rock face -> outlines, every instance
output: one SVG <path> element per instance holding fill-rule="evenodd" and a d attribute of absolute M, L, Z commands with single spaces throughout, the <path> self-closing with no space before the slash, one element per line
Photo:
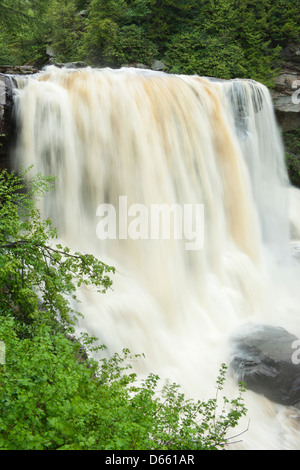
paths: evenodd
<path fill-rule="evenodd" d="M 33 66 L 28 65 L 18 66 L 4 65 L 0 67 L 0 169 L 5 169 L 3 168 L 11 169 L 11 165 L 9 159 L 10 148 L 13 143 L 15 135 L 15 124 L 13 114 L 13 92 L 15 79 L 14 78 L 15 75 L 20 75 L 29 76 L 36 73 L 40 70 Z"/>
<path fill-rule="evenodd" d="M 55 62 L 54 62 L 51 64 L 59 68 L 63 68 L 63 67 L 71 69 L 83 68 L 87 67 L 87 63 L 86 62 L 78 61 L 76 62 L 63 63 Z"/>
<path fill-rule="evenodd" d="M 0 168 L 10 168 L 9 159 L 8 160 L 9 150 L 10 146 L 13 140 L 14 134 L 13 106 L 13 80 L 10 76 L 6 75 L 0 73 Z"/>
<path fill-rule="evenodd" d="M 0 73 L 3 74 L 30 75 L 38 72 L 38 70 L 36 67 L 23 65 L 24 66 L 17 66 L 3 65 L 5 66 L 0 66 Z"/>
<path fill-rule="evenodd" d="M 286 131 L 294 129 L 300 128 L 300 43 L 298 44 L 292 44 L 281 51 L 282 69 L 281 73 L 275 78 L 275 88 L 272 95 L 275 109 L 278 121 L 282 129 Z"/>
<path fill-rule="evenodd" d="M 300 354 L 300 342 L 297 337 L 282 328 L 263 325 L 245 327 L 232 338 L 232 360 L 230 364 L 230 368 L 237 380 L 245 383 L 248 389 L 263 395 L 273 401 L 280 404 L 300 407 L 300 366 L 299 362 Z"/>

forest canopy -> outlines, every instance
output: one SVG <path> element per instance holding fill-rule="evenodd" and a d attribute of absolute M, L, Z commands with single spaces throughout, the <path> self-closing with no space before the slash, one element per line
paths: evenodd
<path fill-rule="evenodd" d="M 298 0 L 198 0 L 0 0 L 0 65 L 16 65 L 31 64 L 42 66 L 49 62 L 49 56 L 47 52 L 52 51 L 57 62 L 84 61 L 89 65 L 96 66 L 120 67 L 124 64 L 141 63 L 149 67 L 154 59 L 164 60 L 167 72 L 206 75 L 222 78 L 251 78 L 270 85 L 280 66 L 279 56 L 281 48 L 298 39 L 300 31 L 300 5 Z"/>

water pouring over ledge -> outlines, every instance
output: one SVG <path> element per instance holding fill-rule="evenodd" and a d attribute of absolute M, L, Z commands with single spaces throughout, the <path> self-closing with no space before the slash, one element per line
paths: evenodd
<path fill-rule="evenodd" d="M 113 291 L 101 297 L 91 290 L 80 292 L 83 319 L 78 327 L 96 337 L 113 353 L 127 347 L 134 353 L 145 353 L 145 359 L 135 365 L 139 373 L 156 372 L 162 377 L 179 382 L 188 395 L 206 399 L 214 394 L 215 381 L 220 364 L 227 361 L 229 337 L 243 324 L 265 323 L 283 326 L 299 337 L 299 267 L 290 247 L 289 186 L 283 156 L 283 149 L 268 90 L 259 83 L 249 80 L 220 81 L 196 76 L 178 76 L 136 69 L 60 69 L 51 66 L 35 76 L 19 82 L 15 102 L 18 136 L 15 154 L 16 164 L 34 165 L 34 171 L 58 176 L 57 189 L 44 201 L 43 214 L 51 217 L 65 243 L 75 249 L 90 252 L 117 268 Z M 247 392 L 251 428 L 243 437 L 242 448 L 300 448 L 300 436 L 293 410 L 278 406 L 261 396 Z M 186 238 L 174 236 L 174 220 L 168 236 L 152 237 L 150 213 L 152 206 L 170 208 L 202 206 L 204 217 L 187 232 L 204 240 L 200 249 L 186 250 Z M 97 230 L 100 220 L 98 207 L 115 208 L 115 236 Z M 126 208 L 120 204 L 120 197 L 126 198 Z M 294 220 L 300 215 L 293 205 Z M 237 385 L 229 383 L 229 394 Z M 173 220 L 171 211 L 163 214 Z M 242 430 L 248 426 L 242 422 Z"/>

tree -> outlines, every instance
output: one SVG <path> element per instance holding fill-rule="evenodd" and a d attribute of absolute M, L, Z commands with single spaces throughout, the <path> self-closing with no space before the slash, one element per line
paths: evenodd
<path fill-rule="evenodd" d="M 284 47 L 291 41 L 297 41 L 300 33 L 300 6 L 297 0 L 286 1 L 282 0 L 241 1 L 237 0 L 62 0 L 0 0 L 0 60 L 1 64 L 28 63 L 43 65 L 47 62 L 46 45 L 50 42 L 59 62 L 86 60 L 90 65 L 120 67 L 123 63 L 143 62 L 150 66 L 153 58 L 167 59 L 169 71 L 180 71 L 210 75 L 216 75 L 222 78 L 235 77 L 256 79 L 271 87 L 278 71 L 280 47 Z M 188 58 L 190 46 L 193 54 Z"/>
<path fill-rule="evenodd" d="M 116 59 L 119 64 L 139 62 L 150 66 L 157 55 L 157 48 L 150 40 L 145 37 L 143 29 L 135 25 L 128 26 L 124 26 L 118 30 L 116 45 Z"/>
<path fill-rule="evenodd" d="M 132 62 L 136 61 L 150 63 L 156 53 L 163 54 L 167 43 L 171 36 L 180 30 L 193 16 L 193 7 L 197 4 L 196 0 L 185 1 L 180 0 L 128 0 L 92 0 L 89 6 L 85 32 L 83 38 L 82 59 L 85 53 L 92 61 L 96 60 L 103 65 L 119 65 L 124 62 Z"/>
<path fill-rule="evenodd" d="M 143 26 L 150 14 L 149 6 L 150 0 L 133 0 L 129 1 L 121 0 L 108 1 L 100 0 L 92 0 L 89 6 L 85 29 L 82 40 L 82 45 L 80 49 L 81 58 L 89 61 L 93 64 L 104 66 L 119 66 L 124 63 L 133 62 L 144 62 L 149 66 L 156 53 L 156 49 L 155 45 L 148 37 Z"/>
<path fill-rule="evenodd" d="M 127 0 L 127 6 L 128 8 L 124 20 L 124 24 L 129 25 L 135 24 L 139 27 L 141 26 L 145 26 L 150 19 L 151 13 L 151 4 L 152 0 Z"/>
<path fill-rule="evenodd" d="M 284 0 L 276 0 L 268 3 L 268 35 L 272 42 L 273 46 L 279 45 L 283 47 L 287 46 L 292 41 L 298 42 L 300 34 L 300 5 L 298 0 L 290 0 L 287 2 Z"/>
<path fill-rule="evenodd" d="M 30 62 L 43 64 L 46 59 L 45 25 L 44 20 L 45 14 L 52 0 L 0 0 L 0 25 L 3 30 L 1 41 L 1 47 L 5 49 L 7 54 L 0 56 L 1 63 L 18 64 L 22 64 Z"/>
<path fill-rule="evenodd" d="M 75 296 L 76 288 L 82 284 L 94 284 L 99 290 L 104 291 L 110 286 L 111 282 L 106 273 L 114 272 L 114 268 L 105 265 L 91 255 L 70 252 L 68 248 L 64 248 L 60 245 L 53 245 L 56 236 L 56 232 L 49 219 L 41 220 L 39 211 L 35 206 L 37 199 L 50 189 L 54 182 L 52 178 L 48 178 L 37 175 L 31 180 L 30 185 L 23 183 L 23 175 L 19 176 L 3 171 L 0 175 L 0 292 L 0 307 L 7 312 L 15 314 L 25 324 L 40 320 L 46 315 L 49 322 L 54 321 L 58 314 L 62 324 L 68 325 L 71 321 L 70 312 L 74 313 L 70 307 L 70 298 Z"/>
<path fill-rule="evenodd" d="M 242 48 L 237 44 L 226 40 L 225 38 L 217 36 L 212 37 L 204 35 L 201 30 L 193 28 L 189 31 L 174 36 L 166 51 L 165 59 L 168 69 L 171 73 L 192 74 L 197 74 L 203 76 L 208 76 L 225 79 L 229 79 L 237 77 L 243 77 L 247 71 L 243 66 L 244 54 Z"/>
<path fill-rule="evenodd" d="M 253 1 L 248 0 L 240 3 L 236 12 L 236 17 L 235 24 L 237 37 L 245 55 L 245 59 L 243 63 L 247 71 L 247 78 L 251 78 L 262 82 L 271 87 L 274 78 L 278 71 L 274 65 L 279 56 L 279 53 L 281 48 L 279 44 L 272 44 L 270 36 L 270 25 L 271 21 L 270 12 L 270 4 L 269 0 L 259 1 L 257 0 Z"/>
<path fill-rule="evenodd" d="M 112 66 L 117 65 L 116 50 L 116 46 L 118 38 L 118 26 L 115 22 L 108 18 L 101 19 L 101 18 L 96 17 L 94 18 L 89 18 L 85 31 L 79 52 L 80 58 L 89 62 L 94 65 L 103 66 Z"/>
<path fill-rule="evenodd" d="M 50 8 L 49 8 L 45 17 L 45 23 L 48 25 L 47 34 L 48 39 L 54 52 L 56 61 L 61 62 L 77 61 L 80 57 L 79 52 L 85 22 L 84 17 L 78 14 L 78 3 L 74 0 L 58 1 L 60 0 L 53 0 Z"/>
<path fill-rule="evenodd" d="M 222 78 L 250 78 L 260 81 L 272 87 L 273 79 L 278 71 L 275 65 L 278 59 L 280 50 L 280 44 L 272 39 L 271 31 L 274 25 L 274 10 L 271 9 L 269 0 L 240 2 L 236 0 L 202 0 L 198 5 L 197 13 L 192 23 L 168 42 L 166 50 L 166 58 L 170 70 L 179 69 L 193 73 L 199 73 Z"/>
<path fill-rule="evenodd" d="M 146 30 L 149 37 L 156 45 L 159 51 L 163 54 L 167 43 L 170 39 L 172 35 L 177 33 L 183 29 L 192 21 L 194 17 L 193 13 L 194 9 L 197 4 L 197 0 L 151 0 L 150 7 L 151 5 L 151 13 Z"/>

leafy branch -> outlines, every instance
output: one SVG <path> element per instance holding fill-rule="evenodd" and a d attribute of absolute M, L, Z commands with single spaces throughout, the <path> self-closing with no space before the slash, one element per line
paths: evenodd
<path fill-rule="evenodd" d="M 57 236 L 56 229 L 52 226 L 51 219 L 42 219 L 40 212 L 36 207 L 37 202 L 49 191 L 54 189 L 55 179 L 38 175 L 25 182 L 29 169 L 17 175 L 3 171 L 0 175 L 0 291 L 2 295 L 0 299 L 0 306 L 10 307 L 11 311 L 18 313 L 25 323 L 32 322 L 33 317 L 43 314 L 53 316 L 60 315 L 61 321 L 67 324 L 71 322 L 69 313 L 78 314 L 70 308 L 70 298 L 77 300 L 76 291 L 79 286 L 94 286 L 99 292 L 104 293 L 111 287 L 112 282 L 108 274 L 115 272 L 115 268 L 107 265 L 90 254 L 72 253 L 68 247 L 64 247 L 60 244 L 54 245 L 53 241 Z"/>
<path fill-rule="evenodd" d="M 86 284 L 91 284 L 91 280 L 100 287 L 100 292 L 104 292 L 112 285 L 112 281 L 107 277 L 102 277 L 102 274 L 106 272 L 111 272 L 115 273 L 115 268 L 95 259 L 93 255 L 78 253 L 80 252 L 70 253 L 69 248 L 63 248 L 62 245 L 56 245 L 56 248 L 42 243 L 34 242 L 30 240 L 19 240 L 1 245 L 0 246 L 0 250 L 16 250 L 21 247 L 28 249 L 37 249 L 44 258 L 48 268 L 49 270 L 49 265 L 46 261 L 48 259 L 51 265 L 59 264 L 61 267 L 67 264 L 67 269 L 75 275 L 80 274 L 82 277 L 79 285 L 83 282 Z M 72 263 L 65 263 L 68 258 L 77 261 Z M 24 273 L 24 258 L 22 258 L 22 263 L 23 267 L 22 272 L 22 278 Z"/>

